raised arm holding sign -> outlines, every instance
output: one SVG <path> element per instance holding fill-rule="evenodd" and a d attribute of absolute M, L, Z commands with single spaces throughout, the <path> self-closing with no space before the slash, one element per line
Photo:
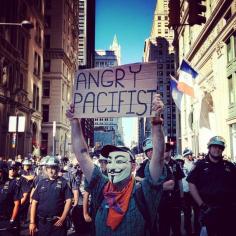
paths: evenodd
<path fill-rule="evenodd" d="M 135 160 L 131 151 L 126 147 L 118 147 L 111 145 L 107 145 L 102 148 L 101 153 L 108 161 L 107 167 L 108 173 L 108 178 L 103 175 L 100 171 L 93 163 L 89 156 L 88 147 L 84 138 L 80 122 L 80 118 L 76 118 L 77 115 L 74 111 L 74 105 L 72 105 L 66 114 L 68 119 L 70 119 L 72 128 L 72 144 L 73 150 L 80 164 L 82 170 L 88 182 L 88 189 L 91 191 L 92 201 L 100 210 L 96 212 L 95 229 L 98 236 L 110 235 L 115 231 L 124 235 L 132 235 L 141 236 L 145 235 L 147 225 L 153 225 L 155 221 L 155 218 L 160 199 L 162 184 L 165 178 L 162 174 L 164 162 L 164 136 L 162 126 L 161 114 L 164 108 L 160 95 L 155 94 L 152 99 L 152 105 L 151 112 L 154 116 L 152 119 L 152 127 L 153 149 L 153 156 L 148 167 L 146 170 L 147 174 L 141 183 L 144 199 L 150 220 L 146 225 L 145 221 L 135 201 L 134 193 L 138 190 L 132 173 L 135 168 Z"/>

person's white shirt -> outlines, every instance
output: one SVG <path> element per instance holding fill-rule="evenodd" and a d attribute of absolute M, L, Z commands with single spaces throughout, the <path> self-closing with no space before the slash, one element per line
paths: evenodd
<path fill-rule="evenodd" d="M 185 157 L 185 162 L 183 167 L 183 171 L 185 175 L 186 176 L 182 179 L 183 187 L 183 191 L 185 192 L 189 192 L 189 186 L 187 181 L 186 180 L 187 177 L 189 173 L 193 167 L 194 163 L 194 161 L 190 161 L 186 158 Z"/>

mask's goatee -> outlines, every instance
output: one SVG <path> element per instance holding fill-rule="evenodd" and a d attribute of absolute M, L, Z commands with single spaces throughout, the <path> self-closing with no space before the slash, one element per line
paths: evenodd
<path fill-rule="evenodd" d="M 114 179 L 114 175 L 112 175 L 111 177 L 111 181 L 113 184 Z"/>

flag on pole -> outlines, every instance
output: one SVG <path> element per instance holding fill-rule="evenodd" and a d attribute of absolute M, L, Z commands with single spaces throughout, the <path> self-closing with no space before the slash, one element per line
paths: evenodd
<path fill-rule="evenodd" d="M 198 72 L 192 68 L 190 64 L 185 60 L 183 59 L 180 67 L 178 84 L 177 86 L 179 91 L 183 92 L 183 93 L 192 97 L 195 97 L 194 91 L 194 87 L 193 85 L 194 79 L 198 76 Z"/>
<path fill-rule="evenodd" d="M 183 92 L 181 92 L 178 88 L 178 82 L 171 74 L 170 76 L 170 84 L 172 97 L 178 109 L 181 110 L 181 104 L 182 100 Z"/>

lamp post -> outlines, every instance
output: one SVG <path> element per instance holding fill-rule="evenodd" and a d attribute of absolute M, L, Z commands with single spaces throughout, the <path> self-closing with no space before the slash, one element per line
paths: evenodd
<path fill-rule="evenodd" d="M 0 26 L 21 26 L 22 28 L 31 29 L 34 27 L 33 23 L 29 21 L 25 20 L 21 21 L 23 22 L 18 23 L 14 23 L 0 22 Z"/>
<path fill-rule="evenodd" d="M 53 156 L 57 155 L 56 154 L 56 137 L 55 139 L 56 133 L 56 121 L 53 121 Z"/>

